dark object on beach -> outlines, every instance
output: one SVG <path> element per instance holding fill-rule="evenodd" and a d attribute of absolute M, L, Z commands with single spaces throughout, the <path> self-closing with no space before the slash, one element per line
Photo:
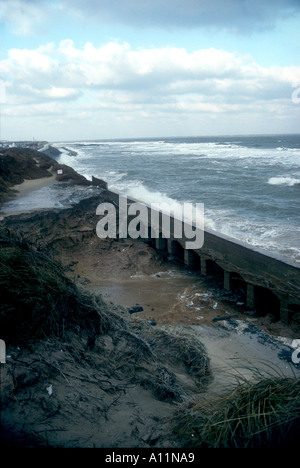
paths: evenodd
<path fill-rule="evenodd" d="M 128 311 L 130 314 L 139 312 L 143 311 L 143 307 L 141 306 L 137 306 L 130 308 Z"/>
<path fill-rule="evenodd" d="M 215 322 L 216 321 L 229 320 L 234 318 L 238 318 L 238 315 L 236 314 L 234 314 L 232 315 L 218 317 L 215 317 L 211 320 Z"/>

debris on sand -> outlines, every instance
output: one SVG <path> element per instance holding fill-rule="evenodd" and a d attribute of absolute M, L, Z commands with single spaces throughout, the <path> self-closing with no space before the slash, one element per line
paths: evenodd
<path fill-rule="evenodd" d="M 62 266 L 5 228 L 0 231 L 1 249 L 1 294 L 2 300 L 0 316 L 1 331 L 9 347 L 9 358 L 2 370 L 1 391 L 2 442 L 9 446 L 96 447 L 142 447 L 178 445 L 168 427 L 178 403 L 185 402 L 204 389 L 210 377 L 209 362 L 204 346 L 187 332 L 165 327 L 161 329 L 144 320 L 135 319 L 122 307 L 110 307 L 101 299 L 83 291 L 64 274 Z"/>

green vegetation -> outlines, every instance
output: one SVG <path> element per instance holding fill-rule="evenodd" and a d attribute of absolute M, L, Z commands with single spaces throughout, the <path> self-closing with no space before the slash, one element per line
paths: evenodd
<path fill-rule="evenodd" d="M 175 327 L 153 327 L 143 321 L 134 321 L 126 310 L 114 312 L 100 299 L 82 290 L 66 275 L 62 266 L 48 255 L 23 240 L 18 234 L 2 226 L 0 230 L 0 321 L 1 337 L 10 345 L 33 343 L 40 339 L 53 337 L 64 340 L 70 332 L 87 339 L 88 348 L 92 350 L 98 337 L 110 337 L 111 343 L 108 348 L 100 346 L 100 340 L 95 355 L 102 362 L 97 364 L 97 374 L 116 378 L 131 385 L 138 385 L 150 391 L 157 400 L 176 403 L 178 410 L 177 418 L 170 422 L 170 429 L 181 447 L 224 448 L 291 447 L 298 443 L 300 432 L 300 380 L 279 376 L 266 378 L 260 375 L 254 380 L 240 379 L 231 389 L 216 396 L 207 391 L 207 385 L 211 380 L 210 361 L 202 344 L 189 333 Z M 183 385 L 182 375 L 187 383 Z"/>
<path fill-rule="evenodd" d="M 239 384 L 232 390 L 221 396 L 211 397 L 191 406 L 184 411 L 176 422 L 175 432 L 185 441 L 185 446 L 207 448 L 269 448 L 298 446 L 300 431 L 300 379 L 277 377 L 262 378 L 255 382 L 245 381 Z"/>
<path fill-rule="evenodd" d="M 66 329 L 81 330 L 89 333 L 91 338 L 96 334 L 101 333 L 109 327 L 109 321 L 105 305 L 102 301 L 80 290 L 65 274 L 62 266 L 43 253 L 38 251 L 32 246 L 22 240 L 18 235 L 7 229 L 0 228 L 0 283 L 1 305 L 0 312 L 1 336 L 8 343 L 23 340 L 33 340 L 50 335 L 62 337 Z"/>

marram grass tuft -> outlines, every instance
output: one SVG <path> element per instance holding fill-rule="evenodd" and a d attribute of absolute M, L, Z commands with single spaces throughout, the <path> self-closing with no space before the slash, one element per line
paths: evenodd
<path fill-rule="evenodd" d="M 51 335 L 62 337 L 66 329 L 83 330 L 92 334 L 102 333 L 110 326 L 109 319 L 104 302 L 80 290 L 78 286 L 65 275 L 63 267 L 44 253 L 38 251 L 32 246 L 20 239 L 18 235 L 7 229 L 0 229 L 0 292 L 1 296 L 0 317 L 1 338 L 5 339 L 8 343 L 12 342 L 33 340 Z"/>
<path fill-rule="evenodd" d="M 185 409 L 181 414 L 176 422 L 175 430 L 185 442 L 186 446 L 209 448 L 269 448 L 298 446 L 300 434 L 300 380 L 295 378 L 276 377 L 263 378 L 255 382 L 247 381 L 240 383 L 234 388 L 225 394 L 214 397 L 212 396 Z"/>

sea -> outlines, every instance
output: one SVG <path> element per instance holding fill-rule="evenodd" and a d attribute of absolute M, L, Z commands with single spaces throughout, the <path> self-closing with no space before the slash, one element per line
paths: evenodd
<path fill-rule="evenodd" d="M 181 205 L 185 202 L 204 204 L 205 226 L 209 229 L 216 231 L 251 245 L 295 261 L 300 261 L 300 134 L 294 135 L 269 135 L 157 138 L 56 142 L 55 146 L 62 151 L 58 160 L 62 163 L 69 165 L 88 178 L 95 176 L 106 181 L 110 189 L 147 203 L 164 203 Z"/>
<path fill-rule="evenodd" d="M 106 180 L 110 189 L 147 203 L 166 203 L 181 206 L 184 202 L 204 204 L 205 227 L 255 247 L 296 262 L 300 262 L 300 133 L 287 135 L 266 135 L 148 138 L 56 142 L 52 144 L 62 152 L 56 159 L 60 162 L 69 165 L 89 179 L 93 176 Z"/>

